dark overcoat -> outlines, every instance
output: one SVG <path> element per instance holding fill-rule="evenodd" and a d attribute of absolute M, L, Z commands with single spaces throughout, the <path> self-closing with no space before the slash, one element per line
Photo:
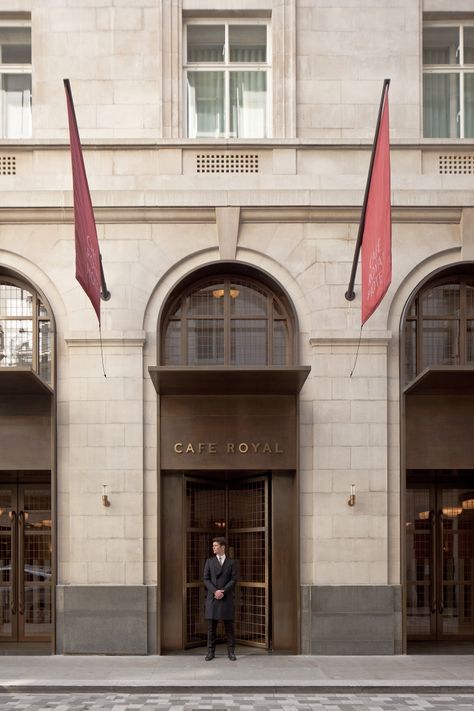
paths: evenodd
<path fill-rule="evenodd" d="M 207 593 L 205 605 L 205 619 L 228 620 L 234 620 L 234 589 L 237 581 L 236 574 L 236 566 L 234 560 L 226 556 L 222 568 L 216 556 L 213 556 L 206 561 L 204 571 L 204 584 L 207 589 Z M 221 600 L 214 599 L 214 592 L 217 590 L 224 590 L 224 596 Z"/>

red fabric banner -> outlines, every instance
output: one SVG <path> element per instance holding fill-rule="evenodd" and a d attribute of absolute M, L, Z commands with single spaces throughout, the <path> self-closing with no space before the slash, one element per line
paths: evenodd
<path fill-rule="evenodd" d="M 372 175 L 370 183 L 361 248 L 362 254 L 361 262 L 362 266 L 362 325 L 372 315 L 382 300 L 391 282 L 392 272 L 391 241 L 392 241 L 391 212 L 390 158 L 389 127 L 388 89 L 387 87 L 376 144 Z"/>
<path fill-rule="evenodd" d="M 100 258 L 96 226 L 83 157 L 71 91 L 69 83 L 66 79 L 65 85 L 69 126 L 73 184 L 75 235 L 76 265 L 76 278 L 88 296 L 96 312 L 100 325 L 100 307 L 101 279 Z"/>

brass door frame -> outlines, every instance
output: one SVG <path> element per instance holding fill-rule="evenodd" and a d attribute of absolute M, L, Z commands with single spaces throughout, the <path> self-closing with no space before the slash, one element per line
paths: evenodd
<path fill-rule="evenodd" d="M 430 635 L 411 635 L 408 641 L 430 641 L 434 642 L 451 641 L 462 641 L 474 639 L 474 634 L 447 634 L 444 629 L 444 621 L 443 614 L 445 606 L 444 593 L 445 582 L 443 570 L 444 521 L 450 518 L 443 515 L 442 506 L 442 500 L 443 492 L 451 490 L 455 491 L 470 488 L 467 481 L 451 482 L 445 478 L 439 481 L 426 479 L 420 471 L 420 481 L 407 485 L 406 492 L 418 489 L 429 489 L 429 514 L 431 537 L 430 586 Z M 405 569 L 404 579 L 407 580 L 407 574 Z M 457 586 L 460 591 L 462 587 L 458 582 Z M 456 587 L 455 580 L 453 586 Z"/>
<path fill-rule="evenodd" d="M 27 483 L 8 482 L 0 485 L 12 492 L 10 517 L 11 525 L 11 601 L 10 605 L 11 619 L 11 636 L 1 635 L 0 640 L 1 645 L 28 643 L 51 643 L 53 638 L 54 583 L 52 575 L 53 557 L 51 552 L 51 575 L 49 585 L 41 586 L 50 589 L 51 617 L 51 632 L 47 635 L 28 635 L 25 631 L 25 587 L 26 583 L 24 574 L 25 558 L 25 528 L 24 493 L 26 489 L 33 487 L 47 491 L 51 497 L 51 487 L 50 483 L 32 481 Z M 53 544 L 52 530 L 50 535 L 51 547 Z M 52 501 L 50 510 L 52 515 Z"/>

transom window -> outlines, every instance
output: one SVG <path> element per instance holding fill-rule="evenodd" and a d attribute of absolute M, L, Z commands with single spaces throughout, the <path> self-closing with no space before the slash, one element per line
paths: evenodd
<path fill-rule="evenodd" d="M 32 134 L 31 107 L 32 75 L 31 36 L 31 28 L 28 22 L 2 20 L 0 14 L 0 79 L 1 83 L 0 106 L 0 138 L 29 138 Z"/>
<path fill-rule="evenodd" d="M 0 368 L 19 367 L 29 366 L 34 369 L 45 382 L 51 383 L 52 347 L 51 321 L 47 310 L 37 294 L 31 289 L 14 280 L 6 279 L 0 276 Z"/>
<path fill-rule="evenodd" d="M 405 350 L 407 383 L 427 367 L 439 365 L 458 366 L 474 364 L 474 277 L 439 280 L 426 286 L 413 301 L 409 310 L 405 326 Z"/>
<path fill-rule="evenodd" d="M 188 22 L 185 26 L 184 59 L 187 117 L 187 136 L 193 138 L 205 137 L 216 138 L 263 138 L 269 136 L 269 103 L 270 69 L 269 24 L 265 21 L 206 21 Z"/>
<path fill-rule="evenodd" d="M 425 137 L 436 138 L 474 138 L 474 22 L 456 23 L 425 23 L 423 31 L 423 130 Z"/>
<path fill-rule="evenodd" d="M 289 365 L 292 359 L 289 317 L 282 301 L 262 285 L 247 278 L 214 277 L 194 285 L 172 303 L 164 322 L 162 345 L 162 364 L 167 365 Z"/>

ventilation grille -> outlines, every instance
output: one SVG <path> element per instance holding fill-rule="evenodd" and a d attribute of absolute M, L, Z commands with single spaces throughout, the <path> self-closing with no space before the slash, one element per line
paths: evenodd
<path fill-rule="evenodd" d="M 455 154 L 451 155 L 439 155 L 439 174 L 449 175 L 474 174 L 474 155 L 464 154 Z"/>
<path fill-rule="evenodd" d="M 0 175 L 16 175 L 16 156 L 0 156 Z"/>
<path fill-rule="evenodd" d="M 198 154 L 196 157 L 196 173 L 219 174 L 226 173 L 259 173 L 259 158 L 258 154 L 234 153 L 212 153 Z"/>

